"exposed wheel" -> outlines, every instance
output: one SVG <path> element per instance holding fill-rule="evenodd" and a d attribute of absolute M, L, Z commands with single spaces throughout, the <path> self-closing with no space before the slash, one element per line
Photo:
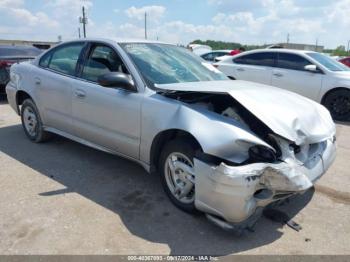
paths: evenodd
<path fill-rule="evenodd" d="M 173 203 L 174 204 L 181 209 L 187 212 L 196 213 L 197 211 L 194 204 L 195 198 L 195 182 L 193 158 L 194 158 L 196 150 L 198 150 L 198 146 L 190 140 L 182 139 L 173 140 L 166 144 L 161 153 L 158 166 L 162 184 L 165 192 Z"/>
<path fill-rule="evenodd" d="M 22 125 L 27 136 L 31 141 L 38 143 L 46 141 L 50 136 L 49 132 L 44 131 L 42 122 L 37 108 L 35 104 L 32 99 L 26 99 L 23 103 L 21 109 L 21 115 Z"/>
<path fill-rule="evenodd" d="M 349 120 L 350 118 L 350 90 L 340 89 L 339 89 L 328 94 L 324 100 L 324 105 L 330 112 L 334 120 L 343 121 Z"/>

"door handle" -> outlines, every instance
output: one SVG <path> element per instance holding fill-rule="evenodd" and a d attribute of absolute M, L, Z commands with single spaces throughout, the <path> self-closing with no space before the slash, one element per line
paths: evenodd
<path fill-rule="evenodd" d="M 36 85 L 40 85 L 41 83 L 41 79 L 37 77 L 35 77 L 34 81 Z"/>
<path fill-rule="evenodd" d="M 241 71 L 242 72 L 246 70 L 242 68 L 241 68 L 237 68 L 237 71 Z"/>
<path fill-rule="evenodd" d="M 277 77 L 282 77 L 284 75 L 281 73 L 274 73 L 273 75 Z"/>
<path fill-rule="evenodd" d="M 75 91 L 75 95 L 77 98 L 81 98 L 81 99 L 86 97 L 86 92 L 82 90 L 77 90 Z"/>

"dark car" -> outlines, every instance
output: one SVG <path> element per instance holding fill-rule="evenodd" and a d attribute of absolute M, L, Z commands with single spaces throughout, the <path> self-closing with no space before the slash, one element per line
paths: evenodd
<path fill-rule="evenodd" d="M 33 59 L 42 52 L 40 49 L 34 47 L 28 46 L 0 46 L 0 95 L 5 94 L 5 88 L 10 79 L 9 70 L 12 64 Z"/>

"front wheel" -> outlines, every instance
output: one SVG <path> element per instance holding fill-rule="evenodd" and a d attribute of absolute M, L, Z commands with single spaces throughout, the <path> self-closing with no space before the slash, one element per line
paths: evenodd
<path fill-rule="evenodd" d="M 343 121 L 349 120 L 350 118 L 350 90 L 340 89 L 339 89 L 328 94 L 325 99 L 323 104 L 330 112 L 334 120 Z"/>
<path fill-rule="evenodd" d="M 186 212 L 192 213 L 196 213 L 197 211 L 194 204 L 195 198 L 195 179 L 193 159 L 198 148 L 192 141 L 184 139 L 173 140 L 166 144 L 162 151 L 159 161 L 158 169 L 161 177 L 161 181 L 165 192 L 174 205 Z"/>

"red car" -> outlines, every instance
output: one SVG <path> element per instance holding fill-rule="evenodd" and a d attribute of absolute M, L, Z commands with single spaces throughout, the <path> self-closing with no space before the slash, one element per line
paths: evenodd
<path fill-rule="evenodd" d="M 12 46 L 0 45 L 0 96 L 4 94 L 5 94 L 5 89 L 6 85 L 10 79 L 9 70 L 12 64 L 28 60 L 31 60 L 41 53 L 41 50 L 34 47 L 28 46 Z"/>
<path fill-rule="evenodd" d="M 349 67 L 350 67 L 350 57 L 346 57 L 346 58 L 341 59 L 338 61 L 344 64 Z"/>

